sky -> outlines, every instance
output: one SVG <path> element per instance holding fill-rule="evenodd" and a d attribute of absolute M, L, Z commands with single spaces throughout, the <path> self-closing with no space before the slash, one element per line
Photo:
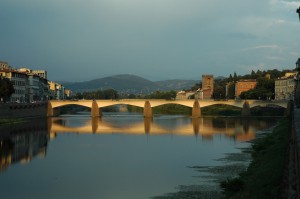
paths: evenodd
<path fill-rule="evenodd" d="M 201 79 L 202 74 L 210 74 L 227 77 L 235 72 L 240 76 L 257 70 L 280 69 L 295 69 L 295 63 L 300 56 L 300 23 L 296 10 L 300 5 L 300 0 L 150 0 L 4 0 L 0 0 L 0 22 L 1 26 L 0 37 L 0 60 L 8 62 L 10 66 L 17 68 L 24 67 L 47 70 L 49 79 L 53 81 L 85 81 L 117 74 L 134 74 L 151 80 L 184 79 Z"/>

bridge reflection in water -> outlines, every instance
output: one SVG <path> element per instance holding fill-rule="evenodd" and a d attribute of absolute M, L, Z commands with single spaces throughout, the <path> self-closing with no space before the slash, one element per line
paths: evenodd
<path fill-rule="evenodd" d="M 271 118 L 261 118 L 257 119 L 253 118 L 217 118 L 209 117 L 199 118 L 175 117 L 165 116 L 158 118 L 145 118 L 137 116 L 131 117 L 130 121 L 127 117 L 109 117 L 101 118 L 79 117 L 62 117 L 43 119 L 34 119 L 30 122 L 26 123 L 0 127 L 0 172 L 4 171 L 14 163 L 28 163 L 35 157 L 39 157 L 44 158 L 46 155 L 48 144 L 51 140 L 55 139 L 57 135 L 65 133 L 92 134 L 121 134 L 144 135 L 162 135 L 197 136 L 201 136 L 203 141 L 212 140 L 215 135 L 223 135 L 232 139 L 242 141 L 247 141 L 255 138 L 256 132 L 262 129 L 268 128 L 272 126 L 276 123 L 277 119 Z"/>
<path fill-rule="evenodd" d="M 141 135 L 146 134 L 157 135 L 168 134 L 190 136 L 201 136 L 205 139 L 212 139 L 214 135 L 218 134 L 228 136 L 240 141 L 248 141 L 254 139 L 255 135 L 258 130 L 267 128 L 274 123 L 274 120 L 250 118 L 232 118 L 226 117 L 222 118 L 220 117 L 184 118 L 177 118 L 185 122 L 177 126 L 167 126 L 158 119 L 158 120 L 151 118 L 141 118 L 141 120 L 121 125 L 120 124 L 105 120 L 101 118 L 87 118 L 82 126 L 73 126 L 69 124 L 69 120 L 65 120 L 62 116 L 56 118 L 48 118 L 48 129 L 50 133 L 50 137 L 55 137 L 55 135 L 65 133 L 94 134 L 128 134 Z"/>

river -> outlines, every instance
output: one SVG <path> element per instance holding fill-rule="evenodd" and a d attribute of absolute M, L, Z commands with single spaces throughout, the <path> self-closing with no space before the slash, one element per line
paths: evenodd
<path fill-rule="evenodd" d="M 4 199 L 17 199 L 21 198 L 30 199 L 53 199 L 77 198 L 96 199 L 100 198 L 109 199 L 132 199 L 176 197 L 176 193 L 191 189 L 201 193 L 201 189 L 208 186 L 213 189 L 218 187 L 218 181 L 208 175 L 216 175 L 216 172 L 208 172 L 207 168 L 218 168 L 228 163 L 228 159 L 223 162 L 225 156 L 241 153 L 241 149 L 249 147 L 249 142 L 259 134 L 266 131 L 276 124 L 278 118 L 250 118 L 245 119 L 232 117 L 207 117 L 195 119 L 179 115 L 155 115 L 153 119 L 144 119 L 141 114 L 129 113 L 104 113 L 102 118 L 91 119 L 87 113 L 51 118 L 47 120 L 39 119 L 32 119 L 29 123 L 0 127 L 0 197 Z"/>

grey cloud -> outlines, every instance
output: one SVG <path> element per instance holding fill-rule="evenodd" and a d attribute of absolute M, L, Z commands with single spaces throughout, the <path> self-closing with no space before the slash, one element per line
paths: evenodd
<path fill-rule="evenodd" d="M 299 40 L 298 33 L 300 24 L 293 7 L 300 1 L 264 0 L 230 0 L 226 1 L 218 0 L 151 0 L 89 0 L 85 1 L 75 0 L 21 0 L 3 0 L 0 4 L 2 11 L 0 15 L 0 22 L 5 28 L 0 33 L 2 40 L 0 48 L 0 60 L 5 60 L 17 67 L 25 66 L 44 67 L 49 71 L 50 78 L 58 80 L 65 79 L 76 79 L 80 80 L 121 73 L 130 73 L 158 79 L 185 78 L 195 77 L 197 73 L 200 79 L 202 73 L 212 73 L 225 76 L 234 71 L 244 72 L 243 66 L 255 66 L 263 63 L 265 67 L 277 65 L 294 65 L 295 59 L 295 54 L 299 49 L 292 44 Z M 266 45 L 289 46 L 284 55 L 277 49 L 262 47 Z M 250 53 L 242 49 L 252 48 Z M 283 57 L 281 60 L 274 57 Z"/>

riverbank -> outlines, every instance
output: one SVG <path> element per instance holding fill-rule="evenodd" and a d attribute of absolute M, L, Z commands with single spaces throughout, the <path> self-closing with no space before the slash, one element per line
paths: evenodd
<path fill-rule="evenodd" d="M 238 198 L 282 198 L 283 190 L 282 182 L 288 155 L 288 147 L 290 135 L 289 126 L 289 122 L 288 118 L 286 118 L 281 120 L 279 124 L 273 130 L 273 132 L 265 137 L 261 138 L 255 140 L 252 146 L 252 160 L 246 172 L 241 173 L 238 178 L 231 179 L 221 182 L 221 186 L 224 192 L 225 198 L 237 199 Z"/>

